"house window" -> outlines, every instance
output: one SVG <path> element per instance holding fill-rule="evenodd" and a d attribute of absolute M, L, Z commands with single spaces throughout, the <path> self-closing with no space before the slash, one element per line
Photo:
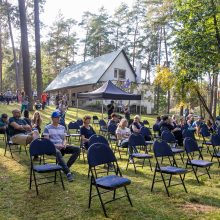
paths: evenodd
<path fill-rule="evenodd" d="M 126 70 L 120 69 L 114 69 L 114 78 L 120 80 L 125 80 L 126 78 Z"/>

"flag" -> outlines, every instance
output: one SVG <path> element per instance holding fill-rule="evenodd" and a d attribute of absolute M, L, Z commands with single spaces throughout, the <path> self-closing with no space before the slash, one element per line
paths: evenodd
<path fill-rule="evenodd" d="M 129 79 L 127 79 L 124 83 L 124 88 L 129 88 L 129 87 L 131 83 Z"/>

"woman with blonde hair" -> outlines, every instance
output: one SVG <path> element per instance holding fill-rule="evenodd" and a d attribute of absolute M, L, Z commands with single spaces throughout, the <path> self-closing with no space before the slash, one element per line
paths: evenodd
<path fill-rule="evenodd" d="M 128 139 L 131 134 L 131 132 L 129 128 L 126 126 L 128 126 L 128 122 L 124 117 L 119 123 L 117 128 L 116 130 L 116 134 L 119 146 L 124 147 L 128 147 Z"/>
<path fill-rule="evenodd" d="M 37 130 L 38 130 L 39 133 L 41 133 L 41 129 L 42 119 L 40 113 L 41 112 L 35 111 L 34 113 L 31 121 L 32 129 Z"/>

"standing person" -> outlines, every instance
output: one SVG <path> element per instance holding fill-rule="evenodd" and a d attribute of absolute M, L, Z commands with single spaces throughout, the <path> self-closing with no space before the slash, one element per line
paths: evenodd
<path fill-rule="evenodd" d="M 47 97 L 46 93 L 42 93 L 41 97 L 42 105 L 42 110 L 44 110 L 46 105 L 47 99 Z"/>
<path fill-rule="evenodd" d="M 91 118 L 90 116 L 84 116 L 83 120 L 83 124 L 80 129 L 80 131 L 82 142 L 85 148 L 88 149 L 89 146 L 88 145 L 89 138 L 93 135 L 96 134 L 93 128 L 90 124 Z"/>
<path fill-rule="evenodd" d="M 66 175 L 69 182 L 73 181 L 74 177 L 72 173 L 70 172 L 70 168 L 78 157 L 80 153 L 80 148 L 75 146 L 71 146 L 66 144 L 66 132 L 65 127 L 59 124 L 60 116 L 59 112 L 54 111 L 51 115 L 52 122 L 48 125 L 45 128 L 43 133 L 45 138 L 49 139 L 55 146 L 56 148 L 56 154 L 58 162 L 58 164 L 62 167 L 64 172 Z M 65 161 L 62 156 L 66 154 L 71 154 L 71 155 L 67 163 Z"/>
<path fill-rule="evenodd" d="M 23 93 L 20 95 L 22 95 L 21 108 L 21 114 L 24 110 L 28 109 L 28 105 L 29 101 L 28 103 L 28 98 L 25 94 L 25 92 L 21 92 Z"/>
<path fill-rule="evenodd" d="M 45 93 L 47 94 L 47 106 L 49 106 L 50 102 L 50 94 L 49 93 Z"/>
<path fill-rule="evenodd" d="M 125 117 L 129 123 L 130 120 L 130 111 L 128 107 L 125 107 L 124 112 Z"/>
<path fill-rule="evenodd" d="M 5 93 L 4 95 L 7 103 L 8 106 L 9 104 L 12 99 L 12 91 L 8 89 Z"/>
<path fill-rule="evenodd" d="M 114 111 L 114 101 L 112 100 L 110 104 L 107 105 L 107 109 L 108 119 L 111 119 L 111 115 Z"/>
<path fill-rule="evenodd" d="M 0 94 L 0 102 L 3 103 L 4 101 L 4 96 L 2 92 Z"/>
<path fill-rule="evenodd" d="M 59 94 L 57 94 L 55 98 L 55 103 L 57 109 L 59 106 Z"/>
<path fill-rule="evenodd" d="M 42 121 L 40 113 L 41 112 L 35 111 L 31 120 L 32 129 L 35 130 L 33 129 L 37 129 L 40 134 L 41 132 L 41 127 Z"/>

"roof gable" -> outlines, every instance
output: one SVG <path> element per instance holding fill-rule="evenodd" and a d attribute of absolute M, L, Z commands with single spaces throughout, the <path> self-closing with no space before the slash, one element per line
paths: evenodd
<path fill-rule="evenodd" d="M 135 74 L 133 68 L 132 68 L 124 51 L 120 49 L 111 53 L 103 55 L 87 61 L 80 63 L 79 64 L 70 66 L 61 71 L 59 75 L 47 86 L 46 91 L 56 90 L 64 88 L 72 87 L 97 83 L 98 81 L 103 75 L 109 67 L 111 65 L 121 52 L 123 53 L 131 68 L 133 73 Z"/>

